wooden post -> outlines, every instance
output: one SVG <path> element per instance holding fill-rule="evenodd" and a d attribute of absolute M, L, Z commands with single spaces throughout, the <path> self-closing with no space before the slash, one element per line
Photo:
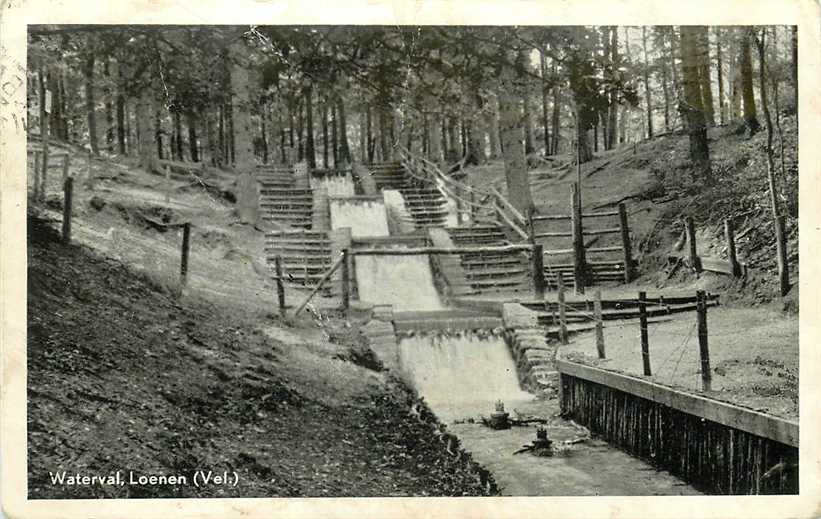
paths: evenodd
<path fill-rule="evenodd" d="M 190 230 L 191 224 L 187 222 L 183 224 L 183 235 L 181 253 L 180 276 L 180 283 L 181 289 L 185 287 L 187 283 L 188 266 L 189 258 L 190 236 Z"/>
<path fill-rule="evenodd" d="M 543 247 L 540 243 L 533 246 L 532 255 L 532 271 L 535 297 L 539 300 L 543 300 L 545 295 L 545 281 L 544 274 L 543 251 Z"/>
<path fill-rule="evenodd" d="M 578 183 L 571 183 L 571 214 L 572 236 L 574 263 L 574 283 L 577 293 L 583 294 L 585 284 L 584 249 L 583 234 L 581 216 L 581 209 L 579 206 Z"/>
<path fill-rule="evenodd" d="M 643 365 L 643 372 L 645 376 L 652 376 L 651 369 L 649 352 L 648 329 L 646 302 L 646 292 L 640 291 L 638 294 L 640 318 L 640 327 L 641 349 Z"/>
<path fill-rule="evenodd" d="M 40 201 L 44 201 L 46 196 L 46 191 L 49 162 L 48 143 L 47 137 L 43 142 L 44 149 L 42 161 L 41 165 L 40 190 Z"/>
<path fill-rule="evenodd" d="M 631 282 L 634 276 L 633 263 L 629 229 L 626 208 L 625 204 L 622 201 L 618 206 L 622 244 L 625 268 L 624 275 L 625 283 Z"/>
<path fill-rule="evenodd" d="M 457 224 L 460 227 L 463 223 L 463 205 L 460 194 L 457 187 L 455 195 L 456 208 Z"/>
<path fill-rule="evenodd" d="M 703 391 L 711 391 L 711 372 L 709 356 L 708 341 L 707 318 L 707 312 L 705 292 L 702 290 L 697 291 L 697 315 L 698 337 L 700 352 L 702 383 Z"/>
<path fill-rule="evenodd" d="M 91 181 L 92 175 L 92 153 L 93 152 L 89 151 L 87 157 L 87 180 Z"/>
<path fill-rule="evenodd" d="M 286 314 L 285 299 L 285 294 L 283 280 L 283 273 L 282 271 L 281 256 L 277 254 L 274 259 L 275 261 L 275 273 L 276 277 L 275 281 L 276 285 L 278 306 L 280 316 L 284 318 Z"/>
<path fill-rule="evenodd" d="M 741 273 L 741 269 L 737 259 L 736 247 L 733 224 L 731 219 L 725 219 L 724 223 L 725 231 L 725 235 L 727 243 L 727 249 L 728 259 L 731 265 L 733 276 L 739 277 Z"/>
<path fill-rule="evenodd" d="M 34 156 L 34 175 L 33 196 L 33 200 L 35 203 L 39 201 L 40 181 L 40 152 L 35 151 Z"/>
<path fill-rule="evenodd" d="M 167 164 L 165 170 L 165 186 L 166 190 L 165 197 L 165 201 L 166 203 L 170 202 L 171 189 L 170 168 Z"/>
<path fill-rule="evenodd" d="M 701 263 L 697 253 L 696 236 L 693 218 L 689 216 L 685 219 L 687 239 L 689 248 L 689 259 L 692 267 L 696 273 L 701 272 Z"/>
<path fill-rule="evenodd" d="M 49 157 L 49 113 L 50 107 L 46 107 L 46 97 L 45 74 L 43 69 L 41 68 L 38 75 L 39 83 L 40 115 L 40 125 L 42 149 L 43 156 L 42 156 L 39 201 L 43 201 L 45 197 Z"/>
<path fill-rule="evenodd" d="M 559 338 L 562 344 L 568 344 L 567 326 L 566 319 L 564 286 L 563 276 L 560 271 L 557 275 L 557 303 L 559 315 Z"/>
<path fill-rule="evenodd" d="M 62 221 L 62 240 L 64 244 L 70 243 L 71 237 L 72 200 L 73 198 L 73 177 L 67 177 L 64 182 L 63 218 Z"/>
<path fill-rule="evenodd" d="M 341 266 L 342 270 L 342 311 L 348 312 L 350 305 L 350 272 L 349 268 L 350 254 L 350 249 L 346 248 L 342 248 L 342 262 Z"/>
<path fill-rule="evenodd" d="M 606 358 L 605 354 L 605 350 L 603 330 L 602 301 L 601 303 L 601 290 L 597 289 L 594 294 L 594 315 L 596 322 L 596 343 L 598 355 L 600 359 Z"/>
<path fill-rule="evenodd" d="M 786 245 L 785 217 L 781 215 L 776 220 L 776 235 L 778 270 L 779 276 L 780 294 L 783 298 L 790 291 L 790 283 L 787 256 Z"/>
<path fill-rule="evenodd" d="M 474 221 L 475 217 L 475 193 L 472 189 L 470 192 L 470 201 L 471 203 L 469 208 L 470 214 L 470 219 L 471 223 Z"/>
<path fill-rule="evenodd" d="M 65 183 L 66 179 L 68 178 L 70 161 L 70 157 L 68 153 L 63 157 L 62 176 L 63 183 Z"/>

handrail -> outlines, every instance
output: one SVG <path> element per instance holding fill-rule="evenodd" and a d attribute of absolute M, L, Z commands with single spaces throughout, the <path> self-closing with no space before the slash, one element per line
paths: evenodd
<path fill-rule="evenodd" d="M 316 293 L 321 289 L 323 285 L 339 267 L 345 259 L 345 255 L 341 255 L 339 259 L 334 264 L 323 276 L 317 283 L 313 290 L 309 294 L 306 298 L 295 311 L 293 315 L 294 319 L 301 312 Z"/>
<path fill-rule="evenodd" d="M 351 249 L 351 254 L 355 256 L 360 255 L 385 255 L 392 256 L 434 254 L 460 254 L 483 253 L 505 252 L 514 251 L 532 251 L 534 246 L 530 244 L 512 244 L 508 245 L 479 247 L 428 247 L 406 248 Z"/>
<path fill-rule="evenodd" d="M 495 205 L 496 211 L 502 218 L 522 239 L 526 240 L 530 239 L 529 235 L 511 220 L 509 216 L 505 214 L 501 207 L 499 205 Z"/>
<path fill-rule="evenodd" d="M 491 189 L 492 194 L 495 195 L 496 199 L 502 203 L 508 211 L 510 211 L 513 215 L 520 223 L 520 225 L 525 225 L 526 220 L 516 208 L 506 199 L 500 193 L 495 186 L 492 186 Z"/>

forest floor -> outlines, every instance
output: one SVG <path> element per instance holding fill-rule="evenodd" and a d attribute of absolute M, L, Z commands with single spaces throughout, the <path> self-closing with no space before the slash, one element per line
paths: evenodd
<path fill-rule="evenodd" d="M 75 154 L 71 172 L 76 176 L 73 244 L 66 246 L 59 241 L 60 174 L 51 173 L 44 207 L 30 210 L 28 236 L 28 461 L 30 498 L 367 496 L 485 495 L 497 492 L 491 476 L 465 453 L 452 449 L 435 418 L 408 387 L 385 370 L 363 344 L 356 315 L 347 320 L 331 309 L 339 303 L 320 300 L 296 322 L 282 322 L 274 310 L 275 292 L 264 263 L 261 230 L 238 224 L 231 204 L 216 190 L 201 190 L 196 180 L 174 177 L 169 185 L 163 177 L 144 173 L 126 160 L 95 160 L 91 174 Z M 186 475 L 188 485 L 152 486 L 72 486 L 52 484 L 50 473 L 112 474 L 119 470 L 124 475 Z M 181 294 L 178 280 L 180 231 L 160 223 L 193 222 L 189 283 Z M 191 484 L 194 470 L 237 472 L 238 486 L 210 485 L 197 488 Z M 288 286 L 288 305 L 293 307 L 307 292 L 299 287 Z"/>

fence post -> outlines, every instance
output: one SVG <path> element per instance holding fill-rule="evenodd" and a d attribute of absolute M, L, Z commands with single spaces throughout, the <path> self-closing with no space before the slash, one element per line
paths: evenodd
<path fill-rule="evenodd" d="M 689 249 L 689 257 L 691 266 L 697 274 L 702 271 L 701 267 L 701 263 L 697 253 L 696 240 L 696 236 L 693 218 L 688 215 L 685 220 L 687 238 Z"/>
<path fill-rule="evenodd" d="M 35 203 L 39 201 L 40 179 L 40 152 L 36 151 L 34 153 L 34 173 L 33 200 Z"/>
<path fill-rule="evenodd" d="M 274 259 L 275 261 L 275 269 L 276 281 L 275 279 L 277 293 L 278 307 L 280 316 L 284 318 L 286 314 L 284 285 L 282 277 L 283 275 L 280 255 L 276 255 Z"/>
<path fill-rule="evenodd" d="M 733 276 L 739 276 L 741 272 L 740 266 L 737 260 L 737 256 L 733 223 L 731 219 L 725 219 L 724 223 L 725 231 L 725 236 L 727 243 L 727 249 L 728 259 L 731 265 Z"/>
<path fill-rule="evenodd" d="M 605 354 L 605 350 L 603 330 L 602 302 L 601 299 L 601 290 L 597 289 L 594 294 L 594 315 L 596 323 L 596 342 L 598 357 L 602 359 L 606 358 Z"/>
<path fill-rule="evenodd" d="M 534 244 L 532 251 L 532 271 L 534 287 L 535 297 L 540 300 L 544 300 L 545 292 L 544 264 L 543 262 L 543 246 L 540 244 Z"/>
<path fill-rule="evenodd" d="M 572 236 L 574 263 L 574 283 L 577 293 L 583 294 L 585 283 L 585 267 L 583 234 L 578 192 L 579 187 L 577 183 L 571 183 L 571 214 Z"/>
<path fill-rule="evenodd" d="M 350 305 L 350 273 L 349 268 L 350 248 L 342 248 L 342 262 L 341 266 L 342 272 L 342 311 L 348 312 Z"/>
<path fill-rule="evenodd" d="M 643 366 L 643 372 L 645 376 L 652 376 L 651 370 L 649 350 L 648 333 L 647 313 L 646 306 L 646 292 L 641 291 L 638 293 L 640 320 L 640 327 L 641 347 Z"/>
<path fill-rule="evenodd" d="M 634 276 L 633 264 L 629 228 L 625 203 L 621 202 L 618 206 L 622 244 L 625 267 L 624 275 L 625 283 L 631 282 Z"/>
<path fill-rule="evenodd" d="M 559 315 L 559 338 L 562 344 L 568 344 L 567 326 L 565 306 L 565 297 L 563 276 L 560 271 L 557 275 L 557 303 Z"/>
<path fill-rule="evenodd" d="M 469 207 L 470 215 L 470 219 L 471 223 L 473 223 L 475 219 L 475 193 L 472 189 L 470 192 L 470 201 L 471 203 Z"/>
<path fill-rule="evenodd" d="M 190 240 L 190 232 L 191 224 L 187 222 L 183 224 L 183 236 L 181 250 L 180 279 L 180 283 L 181 289 L 185 287 L 187 282 Z"/>
<path fill-rule="evenodd" d="M 701 366 L 702 386 L 704 391 L 711 391 L 711 372 L 709 356 L 708 341 L 707 318 L 707 313 L 705 293 L 702 289 L 697 292 L 697 314 L 698 336 Z"/>
<path fill-rule="evenodd" d="M 165 201 L 166 203 L 170 202 L 171 188 L 170 168 L 167 164 L 164 171 L 165 175 L 165 187 L 166 191 L 165 196 Z"/>
<path fill-rule="evenodd" d="M 64 182 L 63 218 L 62 221 L 62 240 L 64 244 L 70 243 L 71 237 L 72 200 L 73 198 L 73 177 L 67 177 Z"/>
<path fill-rule="evenodd" d="M 40 201 L 45 201 L 46 193 L 46 188 L 48 172 L 48 164 L 49 160 L 48 147 L 48 139 L 46 138 L 43 143 L 44 148 L 42 162 L 41 166 L 42 170 L 41 172 L 40 187 Z"/>
<path fill-rule="evenodd" d="M 776 220 L 776 234 L 777 254 L 780 291 L 782 297 L 789 293 L 790 285 L 786 246 L 785 216 L 781 215 Z"/>
<path fill-rule="evenodd" d="M 62 179 L 64 183 L 68 177 L 70 160 L 70 156 L 67 152 L 64 156 L 62 171 Z"/>

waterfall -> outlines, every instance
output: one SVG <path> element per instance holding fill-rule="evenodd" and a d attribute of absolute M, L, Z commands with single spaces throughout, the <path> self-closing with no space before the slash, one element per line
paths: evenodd
<path fill-rule="evenodd" d="M 383 201 L 375 199 L 369 200 L 338 198 L 330 198 L 331 229 L 338 229 L 346 227 L 351 227 L 352 238 L 364 237 L 389 236 L 386 209 Z"/>
<path fill-rule="evenodd" d="M 395 311 L 439 310 L 444 308 L 434 284 L 430 262 L 427 255 L 388 256 L 384 255 L 357 255 L 355 261 L 356 280 L 360 300 L 376 304 L 392 304 Z"/>
<path fill-rule="evenodd" d="M 515 406 L 533 400 L 534 396 L 520 389 L 515 364 L 504 339 L 497 335 L 482 337 L 474 333 L 467 333 L 463 335 L 441 335 L 425 334 L 402 338 L 399 343 L 400 369 L 410 380 L 419 393 L 442 420 L 489 414 L 493 411 L 495 402 L 500 399 L 511 412 Z"/>

